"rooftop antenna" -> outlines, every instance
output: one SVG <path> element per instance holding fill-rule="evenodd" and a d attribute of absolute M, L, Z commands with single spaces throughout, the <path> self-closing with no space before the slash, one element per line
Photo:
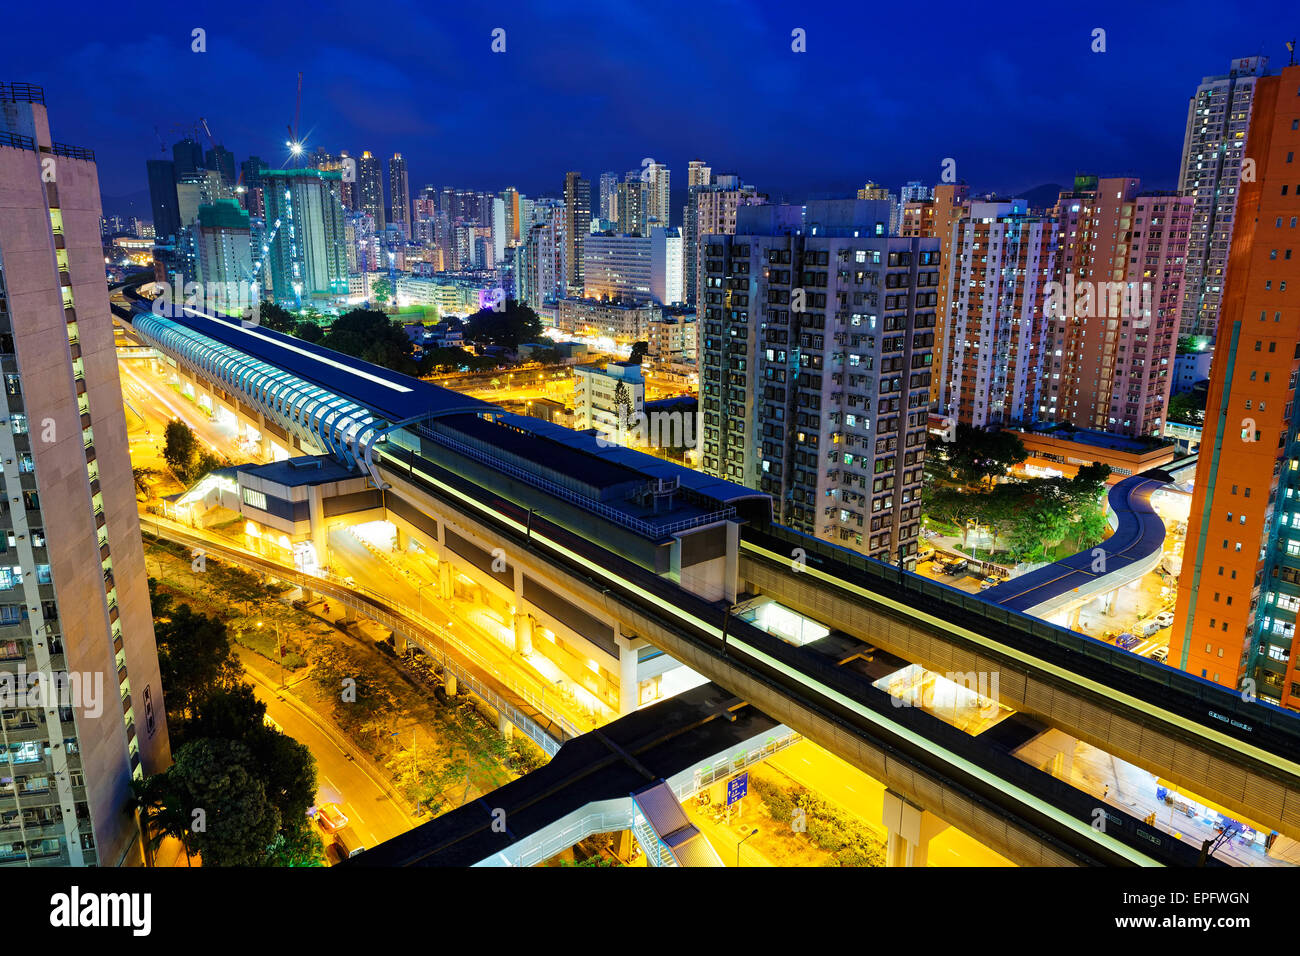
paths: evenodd
<path fill-rule="evenodd" d="M 1287 41 L 1285 45 L 1290 55 L 1288 66 L 1295 66 L 1296 62 L 1295 58 L 1296 38 L 1290 41 Z"/>

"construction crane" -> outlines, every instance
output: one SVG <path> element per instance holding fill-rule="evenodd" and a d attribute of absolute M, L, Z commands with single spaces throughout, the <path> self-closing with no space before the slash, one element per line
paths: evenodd
<path fill-rule="evenodd" d="M 293 124 L 287 127 L 290 139 L 286 143 L 295 162 L 295 168 L 304 148 L 298 137 L 298 128 L 300 117 L 302 90 L 302 82 L 303 74 L 299 70 L 298 75 L 296 100 Z"/>

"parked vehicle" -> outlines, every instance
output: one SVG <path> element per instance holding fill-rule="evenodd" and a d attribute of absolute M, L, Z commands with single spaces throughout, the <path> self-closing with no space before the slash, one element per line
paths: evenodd
<path fill-rule="evenodd" d="M 1168 656 L 1168 647 L 1159 647 L 1150 655 L 1151 659 L 1161 663 L 1166 663 Z"/>
<path fill-rule="evenodd" d="M 1160 629 L 1171 627 L 1174 621 L 1174 613 L 1166 610 L 1161 612 L 1155 616 L 1152 620 Z"/>
<path fill-rule="evenodd" d="M 1002 583 L 1001 579 L 995 576 L 991 576 L 985 578 L 980 584 L 979 589 L 982 591 L 990 589 Z"/>
<path fill-rule="evenodd" d="M 334 833 L 348 826 L 349 820 L 336 803 L 328 803 L 319 808 L 316 818 L 318 824 L 325 833 Z"/>
<path fill-rule="evenodd" d="M 352 858 L 363 852 L 366 848 L 357 835 L 347 826 L 335 833 L 335 842 L 343 856 L 347 858 Z"/>
<path fill-rule="evenodd" d="M 1137 636 L 1131 633 L 1125 633 L 1118 636 L 1115 641 L 1116 646 L 1124 650 L 1131 650 L 1142 640 Z"/>

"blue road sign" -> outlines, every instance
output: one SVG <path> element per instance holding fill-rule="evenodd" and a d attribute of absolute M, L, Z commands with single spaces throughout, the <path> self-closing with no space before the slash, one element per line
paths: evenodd
<path fill-rule="evenodd" d="M 739 776 L 728 781 L 727 788 L 727 805 L 729 806 L 747 795 L 748 777 L 747 772 Z"/>

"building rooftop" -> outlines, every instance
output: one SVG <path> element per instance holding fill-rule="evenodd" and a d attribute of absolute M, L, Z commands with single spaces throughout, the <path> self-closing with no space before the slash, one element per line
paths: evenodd
<path fill-rule="evenodd" d="M 327 455 L 318 455 L 293 458 L 262 465 L 242 466 L 237 469 L 240 474 L 252 475 L 268 481 L 288 487 L 305 486 L 334 482 L 362 476 L 359 471 L 349 468 Z"/>

